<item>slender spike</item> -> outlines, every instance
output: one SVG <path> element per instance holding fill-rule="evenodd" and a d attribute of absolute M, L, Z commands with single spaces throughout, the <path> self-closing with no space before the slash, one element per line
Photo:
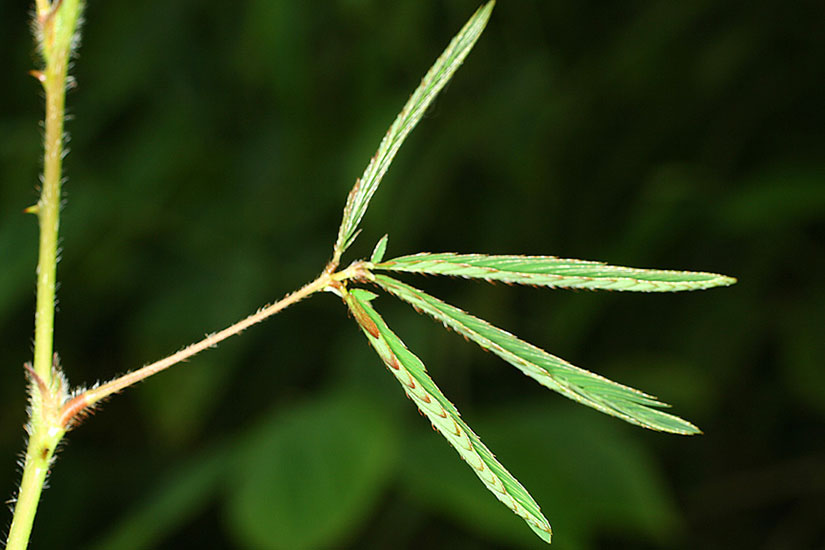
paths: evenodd
<path fill-rule="evenodd" d="M 478 9 L 454 38 L 426 74 L 397 117 L 382 140 L 377 151 L 370 161 L 362 177 L 358 179 L 348 196 L 334 250 L 333 263 L 337 264 L 343 252 L 351 245 L 355 238 L 355 232 L 363 216 L 372 197 L 405 139 L 420 120 L 428 107 L 460 66 L 480 36 L 486 25 L 495 2 L 491 1 Z"/>
<path fill-rule="evenodd" d="M 386 291 L 411 304 L 417 311 L 425 313 L 483 348 L 497 355 L 546 387 L 574 400 L 631 423 L 650 429 L 685 435 L 701 433 L 696 426 L 680 418 L 656 409 L 669 406 L 649 395 L 575 366 L 528 343 L 509 333 L 417 289 L 387 276 L 378 274 L 373 281 Z"/>
<path fill-rule="evenodd" d="M 388 236 L 386 233 L 378 242 L 375 247 L 371 256 L 370 261 L 372 263 L 377 263 L 381 262 L 385 254 L 388 242 Z"/>
<path fill-rule="evenodd" d="M 493 495 L 523 519 L 542 540 L 549 543 L 551 539 L 551 527 L 537 504 L 522 485 L 497 461 L 492 453 L 461 418 L 457 409 L 447 399 L 427 374 L 423 364 L 389 328 L 381 317 L 369 303 L 376 295 L 360 289 L 355 289 L 346 293 L 345 301 L 369 342 L 393 375 L 397 378 L 408 397 L 415 403 L 421 413 L 429 419 L 433 426 L 451 444 Z"/>
<path fill-rule="evenodd" d="M 564 259 L 548 256 L 493 255 L 444 253 L 421 253 L 401 257 L 375 264 L 373 268 L 377 270 L 482 279 L 489 282 L 498 281 L 508 283 L 563 288 L 599 289 L 604 290 L 649 292 L 670 292 L 706 289 L 719 286 L 727 286 L 736 283 L 736 279 L 713 273 L 635 268 L 608 265 L 602 262 Z"/>

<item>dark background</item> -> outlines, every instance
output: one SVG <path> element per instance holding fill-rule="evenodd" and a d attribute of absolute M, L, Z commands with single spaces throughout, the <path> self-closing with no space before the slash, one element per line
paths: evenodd
<path fill-rule="evenodd" d="M 635 266 L 716 271 L 740 278 L 735 287 L 686 294 L 646 295 L 556 291 L 435 279 L 411 281 L 583 367 L 656 394 L 705 431 L 701 437 L 682 437 L 645 431 L 565 400 L 387 296 L 374 302 L 483 439 L 538 500 L 555 529 L 554 545 L 561 549 L 796 549 L 825 548 L 825 290 L 825 107 L 825 6 L 819 1 L 566 2 L 501 0 L 478 46 L 402 149 L 362 224 L 362 235 L 345 260 L 363 257 L 385 232 L 390 234 L 388 256 L 429 251 L 552 254 Z M 329 258 L 346 193 L 424 72 L 477 6 L 477 1 L 211 1 L 90 2 L 70 105 L 71 153 L 67 160 L 56 347 L 72 383 L 101 381 L 166 355 L 314 278 Z M 321 294 L 115 399 L 66 439 L 36 519 L 31 548 L 127 549 L 132 548 L 540 548 L 540 541 L 488 492 L 405 398 L 334 296 Z M 28 26 L 29 2 L 0 2 L 0 400 L 0 494 L 14 494 L 26 399 L 22 365 L 31 355 L 37 227 L 21 210 L 35 201 L 40 149 L 41 92 L 26 72 L 37 64 Z"/>

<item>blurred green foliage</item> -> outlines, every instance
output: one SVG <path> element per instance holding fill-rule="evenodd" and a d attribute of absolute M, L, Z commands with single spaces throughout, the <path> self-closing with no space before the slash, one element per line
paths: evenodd
<path fill-rule="evenodd" d="M 388 231 L 391 256 L 420 250 L 561 255 L 635 266 L 717 271 L 740 278 L 736 287 L 702 293 L 640 296 L 495 287 L 431 279 L 425 288 L 579 365 L 661 396 L 706 433 L 685 438 L 646 432 L 571 404 L 385 297 L 375 303 L 482 437 L 534 495 L 555 527 L 555 545 L 562 548 L 825 548 L 825 369 L 825 291 L 820 281 L 825 268 L 825 36 L 821 1 L 692 2 L 500 2 L 480 43 L 398 156 L 364 221 L 364 234 L 348 257 L 366 256 L 375 240 Z M 207 2 L 92 2 L 88 6 L 76 88 L 69 94 L 71 146 L 63 223 L 56 347 L 72 382 L 95 381 L 140 366 L 229 323 L 311 279 L 329 258 L 346 193 L 422 74 L 478 4 L 470 1 Z M 35 523 L 32 548 L 538 548 L 541 543 L 489 495 L 407 401 L 332 296 L 318 296 L 111 401 L 67 439 Z M 4 76 L 0 96 L 0 368 L 0 493 L 13 494 L 25 415 L 24 361 L 30 358 L 37 224 L 20 212 L 36 199 L 41 110 L 39 85 L 25 74 L 35 63 L 26 1 L 0 0 L 0 42 Z M 309 483 L 312 493 L 296 494 L 295 482 Z"/>

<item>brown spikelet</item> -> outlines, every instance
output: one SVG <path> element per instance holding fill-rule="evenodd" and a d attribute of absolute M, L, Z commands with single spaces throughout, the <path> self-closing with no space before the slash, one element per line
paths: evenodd
<path fill-rule="evenodd" d="M 374 338 L 378 339 L 380 334 L 376 324 L 360 306 L 355 300 L 350 303 L 350 308 L 358 324 Z"/>

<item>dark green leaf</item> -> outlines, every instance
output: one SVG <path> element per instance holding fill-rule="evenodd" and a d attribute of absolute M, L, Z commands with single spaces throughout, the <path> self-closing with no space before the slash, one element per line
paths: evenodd
<path fill-rule="evenodd" d="M 225 447 L 199 455 L 172 473 L 165 479 L 161 479 L 149 495 L 123 518 L 107 528 L 103 534 L 91 548 L 95 550 L 138 550 L 157 547 L 170 532 L 199 514 L 218 490 L 229 468 L 229 452 Z"/>
<path fill-rule="evenodd" d="M 277 416 L 253 436 L 239 459 L 228 499 L 228 515 L 230 524 L 245 548 L 261 548 L 281 550 L 296 550 L 339 547 L 342 538 L 350 534 L 368 515 L 389 477 L 394 460 L 394 444 L 390 422 L 365 400 L 352 396 L 330 396 L 294 408 Z"/>

